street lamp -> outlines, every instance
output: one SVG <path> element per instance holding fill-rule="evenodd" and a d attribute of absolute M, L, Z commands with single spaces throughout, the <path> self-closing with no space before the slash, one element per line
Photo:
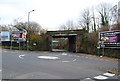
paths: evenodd
<path fill-rule="evenodd" d="M 30 13 L 36 10 L 31 10 L 33 11 L 29 11 L 28 14 L 28 26 L 29 28 L 29 23 Z"/>
<path fill-rule="evenodd" d="M 28 12 L 28 26 L 27 24 L 28 28 L 28 32 L 27 30 L 28 35 L 27 46 L 27 51 L 28 49 L 30 37 L 29 26 L 30 13 L 36 10 L 32 10 Z"/>

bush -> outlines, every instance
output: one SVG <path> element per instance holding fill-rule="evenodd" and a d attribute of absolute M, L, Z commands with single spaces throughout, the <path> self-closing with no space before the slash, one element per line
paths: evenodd
<path fill-rule="evenodd" d="M 39 35 L 33 34 L 31 35 L 30 36 L 30 45 L 29 50 L 34 51 L 41 51 L 42 49 L 42 51 L 46 50 L 46 46 L 47 36 L 45 35 Z"/>
<path fill-rule="evenodd" d="M 85 33 L 83 36 L 81 46 L 81 50 L 80 48 L 79 52 L 84 53 L 95 55 L 99 56 L 103 55 L 103 49 L 97 49 L 97 45 L 98 47 L 97 42 L 99 41 L 98 38 L 98 33 L 100 32 L 94 32 L 90 33 Z M 120 49 L 104 49 L 104 52 L 105 56 L 111 57 L 120 58 L 120 54 L 118 53 L 120 53 Z"/>

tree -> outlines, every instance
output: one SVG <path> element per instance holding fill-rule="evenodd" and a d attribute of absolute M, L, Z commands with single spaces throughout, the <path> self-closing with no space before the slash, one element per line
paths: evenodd
<path fill-rule="evenodd" d="M 8 31 L 9 30 L 6 25 L 0 25 L 0 30 L 3 31 Z"/>
<path fill-rule="evenodd" d="M 60 25 L 59 29 L 62 30 L 60 29 L 65 30 L 72 30 L 76 29 L 76 28 L 73 21 L 72 20 L 68 20 L 65 24 Z"/>
<path fill-rule="evenodd" d="M 40 32 L 42 29 L 41 25 L 37 24 L 39 23 L 34 22 L 30 22 L 29 24 L 28 31 L 32 34 L 40 34 Z"/>
<path fill-rule="evenodd" d="M 111 22 L 112 20 L 113 24 L 117 24 L 118 22 L 118 6 L 116 5 L 114 6 L 110 9 L 110 10 Z M 111 24 L 112 26 L 112 23 Z"/>
<path fill-rule="evenodd" d="M 98 12 L 101 18 L 101 25 L 102 27 L 109 26 L 109 21 L 111 17 L 109 16 L 110 10 L 111 9 L 110 4 L 102 3 L 103 4 L 99 4 L 96 9 Z"/>
<path fill-rule="evenodd" d="M 0 30 L 3 31 L 10 31 L 15 30 L 11 27 L 13 26 L 9 24 L 7 25 L 0 25 Z"/>
<path fill-rule="evenodd" d="M 83 9 L 85 10 L 81 13 L 81 17 L 78 24 L 80 24 L 78 25 L 89 32 L 90 30 L 91 19 L 90 10 L 88 9 Z"/>
<path fill-rule="evenodd" d="M 18 30 L 22 31 L 25 30 L 30 34 L 40 34 L 40 33 L 42 29 L 41 25 L 37 24 L 39 23 L 34 22 L 30 22 L 28 27 L 28 23 L 26 22 L 20 22 L 16 20 L 14 22 L 16 23 L 12 26 L 14 27 Z"/>
<path fill-rule="evenodd" d="M 94 11 L 94 7 L 92 11 L 93 11 L 93 18 L 92 16 L 93 20 L 93 29 L 92 29 L 95 33 L 96 31 L 96 21 Z"/>

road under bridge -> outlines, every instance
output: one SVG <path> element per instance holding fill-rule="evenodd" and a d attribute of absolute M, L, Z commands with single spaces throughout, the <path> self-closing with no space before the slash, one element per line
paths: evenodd
<path fill-rule="evenodd" d="M 81 45 L 82 37 L 85 32 L 85 31 L 81 29 L 82 30 L 64 30 L 60 31 L 62 30 L 58 31 L 48 31 L 47 33 L 49 36 L 48 40 L 49 39 L 50 50 L 52 50 L 52 42 L 53 38 L 68 38 L 68 45 L 69 43 L 68 47 L 68 51 L 73 52 L 78 52 L 80 49 Z"/>

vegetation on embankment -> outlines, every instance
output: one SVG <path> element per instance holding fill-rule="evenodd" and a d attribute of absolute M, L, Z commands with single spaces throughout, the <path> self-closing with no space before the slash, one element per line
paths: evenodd
<path fill-rule="evenodd" d="M 98 47 L 98 43 L 99 39 L 98 41 L 99 37 L 98 39 L 98 33 L 104 31 L 109 31 L 109 28 L 107 27 L 102 28 L 101 30 L 94 32 L 87 33 L 83 35 L 83 37 L 81 45 L 81 49 L 78 51 L 80 52 L 94 55 L 101 56 L 103 55 L 103 49 L 102 48 L 100 49 L 96 48 Z M 112 57 L 119 58 L 120 58 L 120 48 L 112 49 L 114 48 L 108 48 L 110 49 L 107 48 L 105 49 L 104 50 L 104 56 Z M 120 30 L 120 24 L 118 25 L 114 25 L 112 28 L 112 30 Z"/>

